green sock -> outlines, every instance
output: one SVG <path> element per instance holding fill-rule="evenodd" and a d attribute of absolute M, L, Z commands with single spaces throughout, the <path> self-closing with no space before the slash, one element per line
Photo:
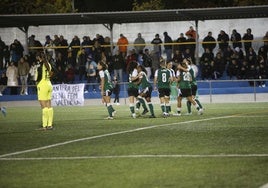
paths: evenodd
<path fill-rule="evenodd" d="M 136 104 L 136 109 L 139 109 L 140 107 L 140 101 L 137 101 Z"/>
<path fill-rule="evenodd" d="M 200 108 L 203 108 L 199 100 L 197 99 L 195 99 L 196 102 Z"/>
<path fill-rule="evenodd" d="M 191 113 L 191 102 L 189 101 L 187 101 L 187 107 L 188 113 Z"/>
<path fill-rule="evenodd" d="M 163 113 L 166 112 L 166 107 L 163 103 L 161 104 L 160 105 L 161 109 Z"/>
<path fill-rule="evenodd" d="M 135 112 L 134 104 L 130 104 L 130 110 L 133 115 Z"/>
<path fill-rule="evenodd" d="M 166 103 L 166 109 L 167 113 L 171 112 L 171 108 L 170 103 Z"/>
<path fill-rule="evenodd" d="M 107 104 L 107 108 L 109 116 L 112 117 L 112 113 L 114 110 L 111 104 L 109 104 L 111 103 Z"/>
<path fill-rule="evenodd" d="M 148 104 L 151 115 L 154 115 L 154 109 L 152 103 L 151 102 L 149 103 Z"/>
<path fill-rule="evenodd" d="M 148 110 L 145 102 L 143 98 L 138 98 L 139 102 L 141 103 L 144 110 Z"/>

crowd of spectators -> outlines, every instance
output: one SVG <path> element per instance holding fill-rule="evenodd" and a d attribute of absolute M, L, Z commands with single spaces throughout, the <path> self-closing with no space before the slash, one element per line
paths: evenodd
<path fill-rule="evenodd" d="M 98 33 L 92 40 L 89 36 L 84 36 L 81 41 L 78 36 L 74 36 L 70 43 L 62 36 L 54 35 L 53 39 L 48 34 L 43 44 L 32 35 L 28 39 L 29 54 L 24 55 L 24 47 L 16 38 L 11 45 L 6 45 L 4 41 L 0 38 L 0 70 L 1 74 L 0 87 L 0 95 L 2 95 L 6 85 L 11 87 L 11 94 L 17 94 L 17 87 L 21 84 L 20 95 L 27 95 L 27 84 L 35 84 L 37 67 L 36 54 L 45 50 L 47 56 L 47 60 L 52 64 L 54 73 L 52 83 L 70 83 L 85 82 L 89 83 L 85 92 L 91 91 L 95 92 L 98 88 L 93 86 L 98 82 L 97 62 L 102 61 L 106 61 L 109 66 L 109 70 L 118 81 L 127 81 L 127 74 L 128 66 L 131 61 L 136 61 L 144 66 L 148 72 L 149 78 L 153 78 L 155 70 L 159 68 L 160 60 L 161 56 L 165 55 L 167 60 L 173 62 L 173 67 L 182 62 L 183 58 L 190 58 L 200 67 L 200 73 L 198 78 L 203 80 L 218 79 L 223 79 L 224 75 L 227 79 L 266 79 L 268 72 L 267 58 L 268 46 L 268 31 L 263 38 L 263 45 L 256 51 L 253 49 L 252 44 L 254 37 L 249 27 L 243 37 L 235 28 L 229 36 L 225 31 L 221 30 L 216 38 L 214 38 L 212 32 L 208 32 L 207 36 L 203 38 L 202 45 L 204 52 L 200 58 L 195 58 L 195 53 L 197 34 L 193 27 L 190 27 L 188 31 L 180 34 L 178 38 L 174 40 L 169 36 L 168 32 L 163 32 L 163 41 L 158 33 L 155 35 L 150 44 L 146 43 L 140 32 L 131 46 L 126 36 L 121 33 L 117 43 L 111 47 L 109 37 L 104 37 Z M 260 86 L 265 87 L 265 83 L 260 83 Z"/>

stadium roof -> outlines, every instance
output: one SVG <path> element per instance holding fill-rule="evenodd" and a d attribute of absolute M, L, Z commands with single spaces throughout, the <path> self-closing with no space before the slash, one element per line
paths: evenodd
<path fill-rule="evenodd" d="M 7 27 L 24 27 L 31 26 L 54 25 L 66 25 L 89 24 L 112 24 L 131 23 L 154 22 L 182 21 L 205 20 L 230 19 L 249 18 L 253 18 L 268 17 L 268 5 L 263 5 L 261 6 L 230 7 L 212 8 L 184 9 L 161 10 L 153 11 L 133 11 L 111 12 L 77 13 L 55 14 L 30 14 L 8 15 L 0 15 L 0 27 L 4 28 Z"/>

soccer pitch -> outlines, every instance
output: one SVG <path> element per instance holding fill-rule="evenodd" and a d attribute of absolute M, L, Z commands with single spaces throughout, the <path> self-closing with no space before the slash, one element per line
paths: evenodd
<path fill-rule="evenodd" d="M 268 183 L 268 103 L 241 103 L 231 104 L 205 104 L 205 114 L 199 117 L 194 109 L 192 116 L 186 116 L 162 118 L 159 105 L 154 105 L 157 118 L 151 119 L 146 116 L 132 119 L 127 105 L 113 107 L 118 111 L 114 120 L 104 120 L 108 113 L 104 106 L 65 107 L 54 107 L 54 115 L 55 129 L 51 131 L 35 131 L 40 126 L 41 112 L 40 107 L 9 107 L 7 117 L 0 117 L 0 187 L 6 188 L 19 187 L 35 188 L 50 187 L 86 187 L 132 188 L 171 187 L 260 187 Z M 186 113 L 185 104 L 182 113 Z M 175 104 L 171 107 L 175 111 Z"/>

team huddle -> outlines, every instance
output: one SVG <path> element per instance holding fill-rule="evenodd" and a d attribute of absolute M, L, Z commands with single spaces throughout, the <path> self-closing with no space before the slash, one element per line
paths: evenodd
<path fill-rule="evenodd" d="M 197 110 L 199 115 L 203 115 L 203 108 L 200 102 L 196 97 L 197 91 L 197 85 L 195 73 L 193 68 L 191 59 L 184 59 L 183 62 L 176 67 L 177 69 L 176 74 L 172 67 L 172 62 L 165 63 L 167 62 L 163 59 L 161 59 L 160 64 L 160 68 L 155 71 L 154 80 L 154 89 L 158 90 L 160 102 L 160 106 L 162 111 L 162 116 L 167 117 L 171 115 L 179 116 L 181 115 L 182 101 L 183 97 L 187 99 L 187 105 L 188 115 L 192 114 L 191 109 L 192 104 Z M 153 87 L 148 78 L 146 69 L 141 65 L 136 62 L 131 62 L 128 69 L 129 77 L 128 90 L 129 102 L 129 106 L 132 118 L 136 118 L 137 114 L 136 112 L 142 107 L 144 111 L 140 115 L 144 115 L 150 112 L 150 118 L 155 118 L 154 108 L 151 101 L 151 96 L 153 89 Z M 108 115 L 107 119 L 113 119 L 116 112 L 112 106 L 110 97 L 112 93 L 113 87 L 110 74 L 107 69 L 108 68 L 105 62 L 99 62 L 98 65 L 99 74 L 101 82 L 100 88 L 103 102 L 106 104 L 109 116 Z M 177 112 L 172 114 L 170 100 L 171 89 L 171 85 L 175 85 L 178 89 L 177 106 Z"/>

